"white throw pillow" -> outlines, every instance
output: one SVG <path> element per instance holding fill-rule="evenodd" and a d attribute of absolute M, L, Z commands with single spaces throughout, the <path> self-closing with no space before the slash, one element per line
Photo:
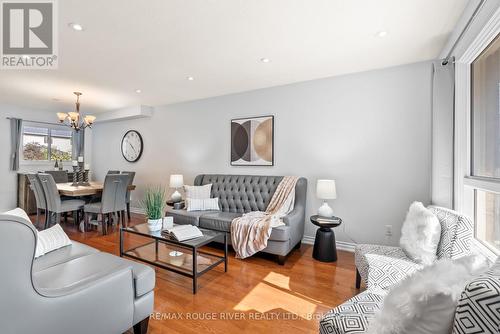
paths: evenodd
<path fill-rule="evenodd" d="M 370 322 L 367 333 L 372 334 L 450 334 L 456 308 L 462 292 L 470 279 L 486 271 L 489 267 L 486 260 L 483 256 L 472 255 L 456 260 L 444 259 L 437 261 L 432 265 L 428 266 L 408 277 L 393 287 L 385 298 L 381 309 Z"/>
<path fill-rule="evenodd" d="M 219 205 L 219 198 L 200 199 L 186 198 L 185 203 L 186 201 L 186 210 L 189 211 L 201 211 L 216 210 L 220 210 Z"/>
<path fill-rule="evenodd" d="M 64 231 L 58 223 L 50 228 L 38 232 L 38 238 L 37 249 L 36 253 L 41 255 L 34 255 L 37 257 L 58 249 L 72 244 L 72 242 Z M 38 249 L 40 246 L 40 250 Z"/>
<path fill-rule="evenodd" d="M 211 195 L 211 192 L 212 184 L 206 184 L 208 185 L 198 186 L 192 186 L 184 185 L 185 194 L 185 198 L 196 199 L 209 199 Z"/>
<path fill-rule="evenodd" d="M 20 208 L 18 208 L 5 212 L 4 213 L 4 214 L 9 215 L 17 216 L 25 219 L 30 222 L 31 222 L 30 218 L 24 210 Z"/>
<path fill-rule="evenodd" d="M 26 212 L 22 209 L 21 208 L 17 208 L 6 212 L 4 212 L 4 214 L 16 216 L 25 219 L 31 223 L 31 221 L 29 217 Z M 38 230 L 37 233 L 37 244 L 35 252 L 35 258 L 42 256 L 45 253 L 43 247 L 38 239 Z"/>
<path fill-rule="evenodd" d="M 441 225 L 437 217 L 420 202 L 413 202 L 410 207 L 402 227 L 401 233 L 400 246 L 408 257 L 418 263 L 429 265 L 433 263 L 437 257 L 437 249 L 439 244 L 441 233 Z"/>

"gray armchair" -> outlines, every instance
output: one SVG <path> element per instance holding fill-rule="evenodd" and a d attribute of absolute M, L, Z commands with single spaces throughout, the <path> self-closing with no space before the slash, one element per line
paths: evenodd
<path fill-rule="evenodd" d="M 155 275 L 153 270 L 146 266 L 123 259 L 107 253 L 103 253 L 77 242 L 36 259 L 34 257 L 37 240 L 37 233 L 32 223 L 18 216 L 0 214 L 0 265 L 2 269 L 2 278 L 0 286 L 0 333 L 49 333 L 53 334 L 122 333 L 133 327 L 136 334 L 146 334 L 149 316 L 153 309 Z"/>

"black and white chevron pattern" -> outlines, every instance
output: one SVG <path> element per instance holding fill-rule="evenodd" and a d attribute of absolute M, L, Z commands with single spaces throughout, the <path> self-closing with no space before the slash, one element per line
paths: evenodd
<path fill-rule="evenodd" d="M 463 292 L 456 311 L 453 329 L 453 334 L 497 333 L 500 333 L 500 262 L 498 262 L 486 273 L 473 280 L 468 284 Z"/>
<path fill-rule="evenodd" d="M 369 320 L 373 318 L 376 311 L 378 311 L 382 305 L 384 296 L 366 291 L 357 295 L 325 314 L 320 322 L 320 334 L 345 334 L 364 333 L 367 329 Z"/>

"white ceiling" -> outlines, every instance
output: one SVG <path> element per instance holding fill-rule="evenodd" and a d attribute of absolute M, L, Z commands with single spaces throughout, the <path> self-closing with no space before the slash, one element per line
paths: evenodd
<path fill-rule="evenodd" d="M 82 112 L 97 112 L 140 104 L 154 106 L 227 94 L 343 74 L 363 71 L 436 58 L 466 5 L 468 0 L 196 0 L 59 0 L 59 70 L 0 71 L 0 102 L 49 109 L 70 110 L 74 101 L 72 91 L 82 90 Z M 71 22 L 81 23 L 85 30 L 78 33 L 67 26 Z M 387 37 L 381 38 L 376 36 L 378 31 L 388 31 Z M 269 63 L 260 62 L 263 57 L 271 59 Z M 188 81 L 187 76 L 193 76 L 196 80 Z M 142 89 L 142 94 L 136 94 L 135 89 Z"/>

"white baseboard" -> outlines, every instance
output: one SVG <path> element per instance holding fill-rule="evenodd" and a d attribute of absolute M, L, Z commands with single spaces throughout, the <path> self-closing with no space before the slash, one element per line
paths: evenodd
<path fill-rule="evenodd" d="M 347 242 L 341 241 L 336 241 L 338 251 L 339 250 L 350 252 L 354 252 L 355 250 L 355 245 L 356 244 Z M 304 236 L 302 240 L 303 243 L 305 244 L 309 244 L 313 245 L 315 240 L 315 238 L 310 236 Z"/>

